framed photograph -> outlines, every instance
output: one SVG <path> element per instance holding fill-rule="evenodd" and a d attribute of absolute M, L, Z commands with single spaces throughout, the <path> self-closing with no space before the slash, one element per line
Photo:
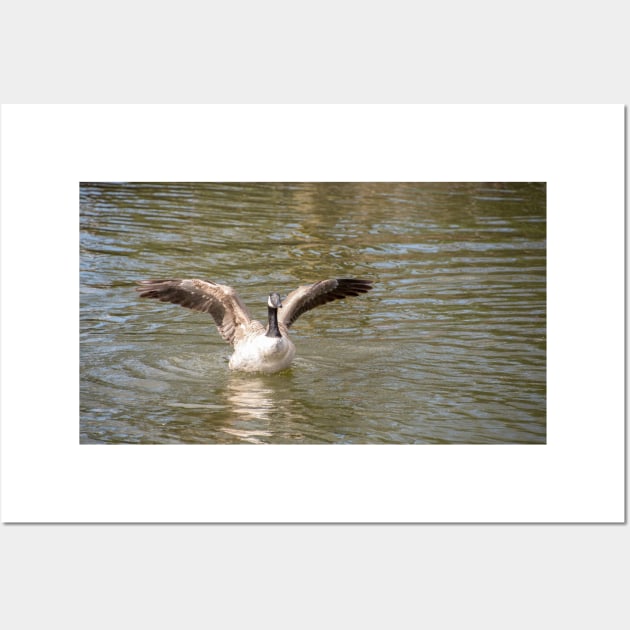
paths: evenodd
<path fill-rule="evenodd" d="M 148 522 L 437 523 L 622 522 L 624 517 L 624 140 L 623 106 L 475 106 L 7 106 L 2 108 L 3 334 L 2 517 L 4 522 Z"/>

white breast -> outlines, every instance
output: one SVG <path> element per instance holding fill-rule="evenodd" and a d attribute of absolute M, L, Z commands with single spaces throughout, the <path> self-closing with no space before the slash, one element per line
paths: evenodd
<path fill-rule="evenodd" d="M 288 337 L 268 337 L 264 335 L 255 335 L 257 336 L 246 337 L 235 344 L 235 351 L 229 362 L 229 367 L 234 370 L 253 372 L 257 371 L 270 373 L 282 370 L 289 366 L 295 354 L 295 346 Z"/>

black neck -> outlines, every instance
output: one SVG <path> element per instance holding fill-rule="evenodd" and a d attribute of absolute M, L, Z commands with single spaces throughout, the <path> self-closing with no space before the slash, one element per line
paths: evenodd
<path fill-rule="evenodd" d="M 265 336 L 272 337 L 282 337 L 278 326 L 277 312 L 277 308 L 268 307 L 268 328 Z"/>

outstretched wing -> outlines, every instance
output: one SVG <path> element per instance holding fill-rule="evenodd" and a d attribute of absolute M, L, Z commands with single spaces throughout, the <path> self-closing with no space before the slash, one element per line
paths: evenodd
<path fill-rule="evenodd" d="M 367 292 L 373 288 L 371 281 L 351 278 L 323 280 L 310 285 L 300 287 L 290 293 L 282 303 L 282 308 L 278 311 L 279 322 L 288 328 L 295 322 L 300 315 L 316 307 L 338 299 L 343 299 L 349 296 L 356 296 Z"/>
<path fill-rule="evenodd" d="M 247 325 L 251 319 L 248 309 L 232 287 L 198 279 L 168 279 L 166 280 L 148 280 L 140 281 L 136 290 L 140 292 L 140 297 L 157 299 L 161 301 L 173 303 L 198 311 L 208 313 L 212 316 L 221 335 L 228 343 L 232 344 L 239 328 Z"/>

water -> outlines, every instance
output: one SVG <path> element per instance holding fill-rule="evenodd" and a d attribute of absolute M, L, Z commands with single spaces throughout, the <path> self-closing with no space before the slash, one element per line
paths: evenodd
<path fill-rule="evenodd" d="M 159 184 L 83 184 L 81 188 L 81 443 L 326 444 L 431 444 L 546 443 L 546 189 L 541 183 Z M 256 319 L 266 318 L 266 295 L 276 289 L 283 296 L 298 286 L 324 278 L 353 276 L 375 280 L 374 291 L 304 313 L 291 330 L 298 353 L 290 370 L 272 375 L 240 374 L 227 369 L 231 348 L 221 339 L 210 316 L 176 306 L 138 298 L 134 288 L 136 279 L 194 277 L 234 285 Z"/>

